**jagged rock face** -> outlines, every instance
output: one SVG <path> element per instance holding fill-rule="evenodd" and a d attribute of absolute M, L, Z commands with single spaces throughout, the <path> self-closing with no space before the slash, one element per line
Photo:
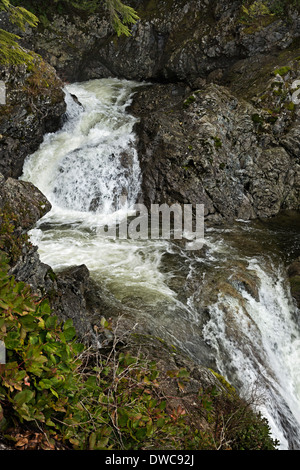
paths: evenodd
<path fill-rule="evenodd" d="M 88 270 L 85 265 L 72 267 L 56 275 L 49 265 L 41 262 L 38 252 L 38 248 L 30 243 L 22 243 L 17 259 L 10 259 L 10 274 L 14 276 L 17 281 L 22 281 L 29 285 L 34 293 L 40 298 L 45 296 L 49 298 L 53 311 L 64 321 L 71 318 L 78 334 L 82 340 L 91 343 L 95 340 L 93 336 L 93 325 L 99 323 L 102 315 L 121 313 L 122 305 L 110 296 L 104 289 L 100 289 L 90 278 Z M 1 224 L 8 220 L 12 225 L 13 230 L 10 235 L 11 245 L 13 242 L 12 238 L 17 239 L 34 227 L 37 221 L 43 217 L 51 208 L 51 204 L 41 192 L 32 183 L 11 178 L 6 179 L 0 173 L 0 228 L 4 229 Z M 10 256 L 12 252 L 7 245 L 7 251 Z"/>
<path fill-rule="evenodd" d="M 138 80 L 178 81 L 183 80 L 195 88 L 201 79 L 208 77 L 213 80 L 220 80 L 240 60 L 259 55 L 267 55 L 288 48 L 300 34 L 300 18 L 297 10 L 291 8 L 289 21 L 271 16 L 258 21 L 243 22 L 242 0 L 231 1 L 186 0 L 130 0 L 129 4 L 137 10 L 140 19 L 132 29 L 132 36 L 118 38 L 111 28 L 105 11 L 88 16 L 74 12 L 63 16 L 54 14 L 49 27 L 42 27 L 40 33 L 26 32 L 23 36 L 25 45 L 41 54 L 59 73 L 64 79 L 72 81 L 115 76 Z"/>
<path fill-rule="evenodd" d="M 132 36 L 117 38 L 110 26 L 106 15 L 101 13 L 88 16 L 73 11 L 65 15 L 53 15 L 51 25 L 35 32 L 27 30 L 23 36 L 24 44 L 42 54 L 64 79 L 71 81 L 114 76 L 137 80 L 150 80 L 175 84 L 155 86 L 137 94 L 134 111 L 141 121 L 137 129 L 139 140 L 139 154 L 143 175 L 143 195 L 145 203 L 204 203 L 207 218 L 214 222 L 236 218 L 250 219 L 275 215 L 282 209 L 298 209 L 300 180 L 299 173 L 299 115 L 291 100 L 291 83 L 300 77 L 298 39 L 300 35 L 300 16 L 298 10 L 290 8 L 288 20 L 270 15 L 259 19 L 243 20 L 242 1 L 174 0 L 157 1 L 133 0 L 129 3 L 138 11 L 140 19 L 132 29 Z M 270 81 L 271 72 L 286 65 L 292 65 L 288 78 L 280 73 Z"/>
<path fill-rule="evenodd" d="M 268 123 L 268 112 L 259 120 L 258 109 L 248 102 L 236 98 L 226 87 L 210 84 L 197 91 L 188 93 L 185 87 L 179 88 L 172 85 L 156 85 L 137 93 L 130 111 L 141 118 L 136 127 L 138 138 L 138 148 L 143 178 L 143 200 L 148 206 L 154 203 L 204 204 L 206 219 L 214 222 L 239 218 L 247 220 L 259 217 L 270 217 L 278 213 L 280 209 L 299 209 L 300 170 L 298 152 L 292 152 L 281 142 L 294 132 L 299 136 L 296 130 L 298 121 L 296 117 L 286 117 L 289 122 L 289 127 L 285 121 L 277 128 L 278 136 L 274 130 L 274 123 Z M 283 129 L 287 126 L 289 130 L 285 136 Z"/>
<path fill-rule="evenodd" d="M 60 128 L 66 107 L 62 87 L 62 82 L 57 76 L 53 68 L 36 56 L 35 63 L 16 66 L 0 66 L 0 79 L 6 84 L 6 103 L 0 106 L 0 171 L 4 176 L 17 178 L 21 175 L 24 161 L 27 156 L 37 150 L 46 132 L 55 132 Z"/>
<path fill-rule="evenodd" d="M 45 196 L 32 183 L 18 180 L 11 178 L 5 179 L 0 173 L 0 211 L 4 212 L 9 215 L 15 226 L 19 228 L 23 232 L 30 230 L 40 218 L 44 215 L 51 209 L 51 205 Z"/>

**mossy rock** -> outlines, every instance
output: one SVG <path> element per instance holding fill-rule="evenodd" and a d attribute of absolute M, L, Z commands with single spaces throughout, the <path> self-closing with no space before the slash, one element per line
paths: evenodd
<path fill-rule="evenodd" d="M 291 70 L 291 67 L 287 66 L 282 66 L 284 67 L 281 67 L 275 70 L 273 73 L 275 76 L 278 75 L 280 75 L 282 77 L 286 76 Z"/>

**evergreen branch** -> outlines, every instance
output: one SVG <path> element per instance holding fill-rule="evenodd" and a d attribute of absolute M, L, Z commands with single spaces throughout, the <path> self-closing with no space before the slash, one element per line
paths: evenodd
<path fill-rule="evenodd" d="M 8 65 L 16 65 L 33 62 L 33 56 L 29 53 L 24 50 L 17 42 L 18 39 L 21 39 L 17 35 L 8 32 L 0 28 L 0 63 Z"/>

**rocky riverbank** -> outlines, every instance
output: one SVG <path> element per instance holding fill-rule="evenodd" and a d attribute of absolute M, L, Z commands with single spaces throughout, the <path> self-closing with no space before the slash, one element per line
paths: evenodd
<path fill-rule="evenodd" d="M 143 348 L 145 353 L 159 360 L 160 341 L 156 338 L 141 337 L 145 326 L 141 320 L 135 337 L 125 332 L 132 332 L 135 325 L 134 311 L 126 308 L 103 288 L 95 285 L 85 265 L 72 267 L 58 275 L 40 261 L 36 248 L 26 242 L 26 233 L 51 208 L 45 197 L 30 184 L 19 181 L 25 157 L 37 149 L 46 133 L 58 130 L 64 118 L 65 108 L 63 82 L 115 76 L 149 83 L 137 90 L 129 111 L 140 119 L 136 126 L 139 159 L 142 171 L 142 201 L 148 205 L 155 203 L 204 204 L 206 220 L 212 224 L 274 216 L 284 209 L 299 210 L 300 173 L 299 160 L 299 108 L 293 101 L 294 83 L 300 76 L 299 48 L 300 20 L 299 11 L 290 9 L 288 18 L 264 14 L 262 18 L 243 18 L 240 1 L 164 1 L 159 3 L 145 0 L 132 3 L 141 16 L 129 38 L 117 38 L 104 14 L 88 17 L 71 9 L 64 16 L 49 12 L 48 20 L 36 31 L 28 29 L 22 35 L 22 44 L 44 57 L 34 56 L 34 62 L 20 67 L 0 67 L 0 78 L 7 84 L 7 102 L 0 109 L 0 200 L 2 243 L 10 255 L 14 252 L 10 272 L 17 280 L 27 282 L 39 297 L 47 296 L 55 313 L 63 320 L 72 319 L 78 335 L 88 344 L 109 345 L 112 338 L 98 333 L 102 316 L 110 316 L 118 323 L 122 336 L 134 351 Z M 187 367 L 193 376 L 191 398 L 196 389 L 216 384 L 216 377 L 209 369 L 203 368 L 166 346 L 160 369 Z M 291 282 L 298 281 L 298 272 L 290 268 Z M 189 412 L 194 413 L 192 401 L 179 404 L 189 407 Z M 172 382 L 172 395 L 180 394 Z M 293 293 L 297 300 L 299 295 L 296 286 Z"/>
<path fill-rule="evenodd" d="M 34 53 L 32 62 L 16 66 L 0 66 L 0 79 L 6 83 L 6 103 L 0 107 L 0 137 L 1 141 L 0 154 L 0 172 L 6 177 L 19 177 L 22 173 L 23 164 L 26 156 L 34 152 L 42 142 L 45 134 L 49 132 L 55 132 L 60 128 L 66 107 L 64 99 L 63 85 L 53 68 Z"/>
<path fill-rule="evenodd" d="M 242 2 L 197 1 L 185 2 L 179 0 L 156 2 L 142 0 L 131 3 L 140 15 L 140 20 L 132 27 L 132 37 L 116 37 L 109 24 L 105 10 L 90 16 L 70 8 L 64 15 L 58 15 L 52 10 L 47 11 L 48 19 L 37 31 L 27 30 L 23 35 L 23 44 L 37 51 L 52 65 L 63 79 L 72 81 L 115 76 L 132 80 L 144 81 L 153 84 L 136 93 L 131 111 L 141 120 L 136 129 L 139 140 L 139 155 L 143 173 L 143 201 L 147 204 L 155 202 L 205 204 L 207 220 L 215 222 L 237 218 L 248 219 L 273 216 L 283 209 L 299 209 L 299 106 L 293 102 L 294 84 L 300 75 L 299 55 L 300 16 L 298 9 L 285 2 L 286 11 L 276 14 L 269 11 L 255 15 L 243 10 Z"/>
<path fill-rule="evenodd" d="M 215 84 L 205 84 L 201 89 L 193 90 L 173 85 L 153 85 L 148 89 L 137 91 L 130 111 L 140 118 L 136 128 L 138 139 L 138 149 L 143 177 L 143 199 L 146 204 L 161 203 L 204 204 L 206 220 L 213 223 L 227 220 L 242 219 L 247 220 L 277 215 L 281 209 L 299 209 L 299 158 L 295 144 L 298 140 L 299 117 L 291 98 L 291 80 L 298 75 L 298 66 L 294 72 L 290 72 L 289 79 L 277 75 L 272 77 L 272 69 L 266 76 L 265 89 L 248 101 L 237 97 L 226 87 Z M 280 89 L 280 98 L 274 93 Z"/>
<path fill-rule="evenodd" d="M 240 218 L 246 220 L 276 215 L 282 209 L 299 209 L 299 109 L 292 100 L 293 84 L 299 76 L 299 11 L 289 8 L 286 17 L 268 14 L 255 18 L 243 14 L 241 2 L 183 2 L 175 0 L 158 4 L 146 1 L 131 3 L 141 15 L 129 38 L 117 38 L 110 26 L 105 12 L 88 16 L 71 8 L 62 15 L 49 10 L 37 31 L 28 28 L 22 35 L 22 44 L 41 54 L 45 60 L 35 55 L 33 64 L 16 67 L 1 67 L 1 78 L 7 83 L 7 104 L 1 107 L 1 171 L 5 177 L 20 177 L 25 157 L 37 149 L 46 132 L 53 132 L 60 127 L 65 110 L 62 78 L 72 81 L 115 76 L 138 80 L 148 80 L 148 85 L 136 91 L 130 111 L 140 119 L 136 127 L 139 157 L 142 170 L 142 201 L 149 205 L 153 203 L 204 203 L 207 222 L 215 224 Z M 42 293 L 46 269 L 40 272 L 37 251 L 33 249 L 25 253 L 13 271 L 19 278 L 28 281 Z M 75 278 L 79 284 L 87 277 L 85 269 L 76 270 Z M 81 298 L 75 310 L 85 308 L 85 302 Z M 65 286 L 68 278 L 72 285 L 70 271 L 61 282 Z M 63 294 L 64 308 L 68 302 Z M 83 288 L 77 288 L 77 296 Z"/>

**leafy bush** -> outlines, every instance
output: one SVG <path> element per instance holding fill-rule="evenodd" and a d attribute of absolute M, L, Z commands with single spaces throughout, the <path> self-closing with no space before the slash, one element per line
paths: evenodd
<path fill-rule="evenodd" d="M 0 339 L 5 344 L 7 360 L 5 365 L 0 365 L 0 430 L 7 438 L 14 439 L 18 448 L 28 444 L 27 433 L 32 432 L 35 437 L 33 442 L 43 442 L 35 436 L 47 436 L 42 448 L 65 448 L 78 450 L 109 449 L 133 450 L 140 449 L 213 449 L 256 450 L 275 449 L 277 444 L 271 440 L 267 423 L 240 400 L 235 391 L 221 377 L 217 377 L 224 390 L 200 390 L 197 400 L 197 412 L 201 419 L 188 416 L 181 404 L 175 410 L 170 406 L 160 386 L 160 378 L 156 363 L 134 356 L 119 347 L 117 337 L 106 352 L 85 347 L 78 341 L 71 319 L 63 323 L 52 313 L 47 299 L 38 299 L 24 283 L 15 281 L 8 273 L 8 258 L 0 250 Z M 188 370 L 180 369 L 167 374 L 170 380 L 175 380 L 180 394 L 190 381 Z M 112 326 L 103 318 L 101 324 L 102 332 L 111 330 Z M 21 428 L 22 432 L 18 434 L 13 430 Z M 200 421 L 206 423 L 204 432 Z"/>
<path fill-rule="evenodd" d="M 300 0 L 272 0 L 270 1 L 269 2 L 269 7 L 271 12 L 278 16 L 284 15 L 289 8 L 294 9 L 299 9 L 300 5 Z"/>
<path fill-rule="evenodd" d="M 165 411 L 166 403 L 159 395 L 157 379 L 158 373 L 154 363 L 150 363 L 115 350 L 105 357 L 92 353 L 76 340 L 76 334 L 70 319 L 63 324 L 52 314 L 47 300 L 38 300 L 24 283 L 18 282 L 8 275 L 7 258 L 0 251 L 0 339 L 5 344 L 7 356 L 7 364 L 1 368 L 0 381 L 0 426 L 2 432 L 14 423 L 29 423 L 47 430 L 49 441 L 53 445 L 53 438 L 75 449 L 131 449 L 146 448 L 156 442 L 161 446 L 176 448 L 178 444 L 178 437 L 186 433 L 186 427 L 180 417 L 174 421 Z M 109 328 L 105 321 L 102 327 Z"/>

